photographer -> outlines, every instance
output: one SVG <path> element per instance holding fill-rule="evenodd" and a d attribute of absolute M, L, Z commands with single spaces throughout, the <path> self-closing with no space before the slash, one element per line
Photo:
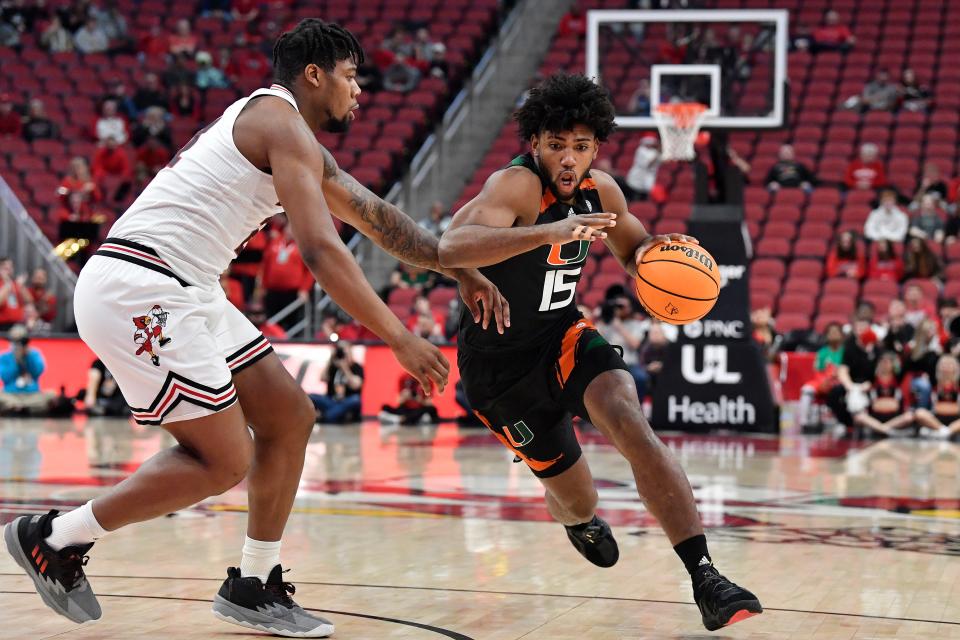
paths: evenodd
<path fill-rule="evenodd" d="M 317 421 L 324 423 L 340 423 L 359 420 L 361 408 L 361 393 L 364 377 L 363 367 L 354 361 L 351 350 L 352 344 L 342 340 L 335 345 L 335 349 L 323 378 L 327 385 L 326 395 L 314 394 L 309 395 L 317 411 Z"/>
<path fill-rule="evenodd" d="M 379 418 L 383 423 L 399 423 L 405 425 L 414 425 L 424 422 L 435 424 L 439 422 L 438 412 L 431 398 L 425 395 L 418 381 L 413 376 L 405 375 L 399 380 L 399 393 L 395 406 L 383 405 Z"/>
<path fill-rule="evenodd" d="M 640 363 L 639 352 L 645 333 L 645 324 L 636 317 L 636 309 L 634 300 L 625 294 L 606 299 L 601 306 L 600 321 L 597 326 L 597 330 L 610 344 L 621 345 L 623 352 L 623 359 L 634 379 L 639 398 L 642 402 L 646 394 L 649 378 L 648 374 Z"/>
<path fill-rule="evenodd" d="M 41 391 L 38 382 L 45 366 L 42 356 L 38 350 L 29 347 L 29 338 L 24 325 L 14 325 L 8 335 L 11 345 L 10 350 L 0 354 L 0 380 L 3 384 L 3 390 L 0 394 L 0 413 L 9 414 L 43 415 L 48 412 L 55 394 Z"/>

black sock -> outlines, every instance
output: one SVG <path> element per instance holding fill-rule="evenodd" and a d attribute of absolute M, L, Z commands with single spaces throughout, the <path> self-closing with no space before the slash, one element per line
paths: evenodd
<path fill-rule="evenodd" d="M 682 541 L 673 548 L 684 564 L 688 572 L 692 575 L 705 559 L 709 563 L 713 563 L 707 547 L 705 535 L 701 534 Z"/>

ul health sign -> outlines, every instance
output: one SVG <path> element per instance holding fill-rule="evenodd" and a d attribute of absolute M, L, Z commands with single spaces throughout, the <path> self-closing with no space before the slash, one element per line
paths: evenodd
<path fill-rule="evenodd" d="M 748 238 L 745 234 L 741 208 L 732 206 L 696 206 L 687 231 L 699 240 L 718 262 L 722 278 L 722 288 L 716 306 L 704 319 L 681 327 L 677 342 L 671 346 L 670 354 L 656 383 L 653 398 L 653 424 L 656 428 L 707 431 L 714 429 L 730 429 L 748 431 L 776 431 L 777 419 L 765 364 L 759 349 L 751 337 L 748 277 Z"/>

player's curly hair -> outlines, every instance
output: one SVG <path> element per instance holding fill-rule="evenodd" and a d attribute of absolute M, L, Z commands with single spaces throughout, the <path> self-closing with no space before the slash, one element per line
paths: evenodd
<path fill-rule="evenodd" d="M 315 64 L 330 73 L 340 60 L 352 60 L 358 65 L 362 64 L 365 58 L 363 49 L 354 35 L 349 31 L 334 23 L 328 23 L 316 18 L 309 18 L 301 21 L 292 29 L 282 34 L 274 45 L 273 54 L 274 80 L 282 84 L 291 84 L 309 63 Z"/>
<path fill-rule="evenodd" d="M 584 75 L 559 72 L 550 76 L 530 91 L 527 100 L 514 114 L 514 119 L 518 124 L 520 138 L 527 140 L 544 131 L 556 132 L 569 131 L 578 123 L 591 129 L 600 141 L 605 141 L 615 128 L 614 120 L 615 114 L 613 105 L 606 90 Z"/>

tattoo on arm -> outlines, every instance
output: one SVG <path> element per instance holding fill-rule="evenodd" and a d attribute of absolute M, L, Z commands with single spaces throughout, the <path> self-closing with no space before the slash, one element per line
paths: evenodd
<path fill-rule="evenodd" d="M 348 174 L 339 170 L 331 154 L 324 148 L 324 179 L 331 179 L 345 189 L 350 195 L 350 206 L 369 227 L 376 242 L 392 255 L 401 260 L 410 264 L 442 272 L 438 258 L 438 239 L 420 226 L 398 208 L 382 200 Z"/>

